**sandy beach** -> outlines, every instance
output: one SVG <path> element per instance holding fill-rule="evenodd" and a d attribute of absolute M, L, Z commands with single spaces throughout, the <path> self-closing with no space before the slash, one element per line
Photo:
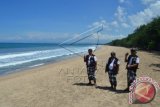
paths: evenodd
<path fill-rule="evenodd" d="M 82 58 L 78 57 L 65 60 L 28 70 L 0 77 L 0 107 L 133 107 L 158 107 L 160 104 L 160 93 L 157 93 L 155 99 L 150 103 L 146 105 L 141 105 L 137 104 L 129 105 L 128 102 L 128 93 L 122 93 L 122 90 L 127 87 L 126 73 L 127 73 L 125 69 L 126 63 L 124 63 L 124 56 L 126 52 L 129 52 L 129 49 L 120 47 L 103 46 L 94 53 L 98 59 L 98 69 L 96 74 L 98 89 L 93 86 L 87 86 L 88 81 L 87 78 L 85 64 Z M 140 64 L 139 68 L 137 72 L 137 77 L 144 76 L 148 76 L 160 83 L 160 67 L 158 67 L 160 63 L 160 56 L 155 53 L 150 53 L 142 51 L 138 51 L 138 55 L 140 58 Z M 108 80 L 108 76 L 104 70 L 105 64 L 109 57 L 111 51 L 116 52 L 118 57 L 120 61 L 120 69 L 119 73 L 117 77 L 118 83 L 117 90 L 119 91 L 115 92 L 111 91 L 105 88 L 111 86 Z"/>

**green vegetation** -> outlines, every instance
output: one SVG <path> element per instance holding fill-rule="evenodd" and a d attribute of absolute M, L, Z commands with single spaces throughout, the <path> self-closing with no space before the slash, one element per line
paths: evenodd
<path fill-rule="evenodd" d="M 160 50 L 160 17 L 154 19 L 152 19 L 154 20 L 149 23 L 145 25 L 142 25 L 136 29 L 133 33 L 128 35 L 128 37 L 122 39 L 118 39 L 113 41 L 110 43 L 108 44 L 115 46 L 131 47 L 135 47 L 146 50 Z"/>

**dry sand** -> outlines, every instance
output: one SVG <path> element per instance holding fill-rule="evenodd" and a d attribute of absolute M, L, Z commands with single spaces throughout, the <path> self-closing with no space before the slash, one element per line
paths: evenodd
<path fill-rule="evenodd" d="M 100 87 L 96 89 L 94 86 L 87 86 L 86 83 L 88 83 L 86 72 L 85 65 L 82 58 L 78 57 L 74 58 L 43 66 L 22 72 L 16 73 L 9 75 L 0 77 L 0 107 L 133 107 L 147 107 L 145 106 L 151 107 L 151 106 L 155 107 L 160 105 L 160 94 L 157 92 L 156 98 L 150 103 L 146 105 L 141 105 L 137 104 L 131 105 L 128 104 L 128 93 L 121 93 L 124 88 L 126 88 L 127 83 L 126 82 L 126 73 L 124 59 L 124 54 L 129 51 L 129 49 L 120 47 L 103 46 L 102 48 L 94 52 L 98 59 L 98 65 L 99 63 L 97 74 L 97 85 Z M 141 51 L 138 54 L 140 58 L 140 64 L 139 68 L 140 68 L 137 72 L 138 77 L 143 76 L 147 76 L 151 77 L 155 80 L 160 83 L 160 67 L 157 67 L 160 62 L 160 56 L 153 53 L 149 53 Z M 104 73 L 104 68 L 106 61 L 109 58 L 111 50 L 117 52 L 117 56 L 121 62 L 120 69 L 118 76 L 117 75 L 118 84 L 117 88 L 118 92 L 114 92 L 107 89 L 106 86 L 109 87 L 110 85 L 108 81 L 108 76 Z"/>

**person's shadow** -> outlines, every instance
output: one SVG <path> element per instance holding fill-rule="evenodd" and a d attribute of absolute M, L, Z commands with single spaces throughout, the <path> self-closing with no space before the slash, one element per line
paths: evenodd
<path fill-rule="evenodd" d="M 83 83 L 75 83 L 72 85 L 83 86 L 95 86 L 93 84 Z"/>
<path fill-rule="evenodd" d="M 98 86 L 95 88 L 99 89 L 106 90 L 117 93 L 118 94 L 127 93 L 129 92 L 123 91 L 125 90 L 119 89 L 114 90 L 110 87 L 106 86 Z"/>
<path fill-rule="evenodd" d="M 129 93 L 125 91 L 124 90 L 120 89 L 113 90 L 111 87 L 106 86 L 96 86 L 96 89 L 106 90 L 117 93 L 118 94 Z M 83 83 L 75 83 L 72 85 L 83 86 L 95 86 L 93 84 Z"/>

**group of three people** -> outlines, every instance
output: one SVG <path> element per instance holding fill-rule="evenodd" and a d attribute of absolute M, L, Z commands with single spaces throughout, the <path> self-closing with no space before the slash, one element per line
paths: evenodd
<path fill-rule="evenodd" d="M 127 52 L 125 55 L 125 62 L 127 62 L 126 68 L 127 70 L 127 88 L 123 91 L 129 91 L 129 88 L 134 80 L 136 79 L 136 72 L 138 68 L 139 62 L 139 57 L 136 55 L 137 51 L 136 53 L 136 48 L 131 48 L 131 52 L 130 56 Z M 115 52 L 111 52 L 111 57 L 109 58 L 107 63 L 106 64 L 105 70 L 106 74 L 108 71 L 109 80 L 111 85 L 111 89 L 116 90 L 117 85 L 117 81 L 116 77 L 118 73 L 119 69 L 120 62 L 116 56 L 116 53 Z M 92 83 L 92 79 L 93 81 L 95 86 L 97 86 L 96 83 L 95 71 L 97 70 L 97 59 L 95 55 L 93 54 L 93 50 L 91 49 L 88 50 L 88 55 L 84 56 L 84 61 L 86 64 L 88 77 L 89 83 L 90 86 Z"/>

